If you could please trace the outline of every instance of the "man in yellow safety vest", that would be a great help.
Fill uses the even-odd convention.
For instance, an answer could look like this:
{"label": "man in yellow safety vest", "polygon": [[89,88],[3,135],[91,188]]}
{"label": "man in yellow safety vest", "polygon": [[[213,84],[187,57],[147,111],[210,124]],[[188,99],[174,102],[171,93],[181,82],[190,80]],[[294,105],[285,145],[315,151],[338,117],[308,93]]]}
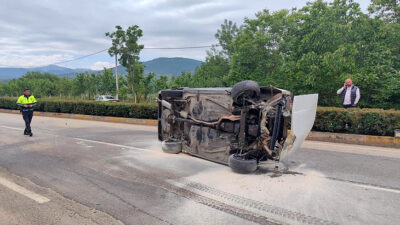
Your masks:
{"label": "man in yellow safety vest", "polygon": [[33,115],[34,107],[35,106],[37,101],[36,100],[34,96],[30,94],[30,89],[25,89],[24,91],[24,95],[22,95],[18,98],[17,105],[20,106],[20,109],[22,113],[24,121],[25,121],[25,126],[24,135],[27,135],[32,136],[31,126],[30,126],[32,119]]}

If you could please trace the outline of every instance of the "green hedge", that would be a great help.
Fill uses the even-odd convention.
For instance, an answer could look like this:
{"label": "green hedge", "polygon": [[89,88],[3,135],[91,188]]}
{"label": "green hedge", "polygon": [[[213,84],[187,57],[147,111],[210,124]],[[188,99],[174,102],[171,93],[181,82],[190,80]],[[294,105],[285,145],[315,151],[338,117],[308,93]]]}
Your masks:
{"label": "green hedge", "polygon": [[[34,110],[48,112],[67,113],[84,114],[102,116],[127,117],[128,118],[155,119],[157,118],[157,104],[140,104],[117,102],[103,102],[87,101],[75,100],[43,99],[38,99],[38,103]],[[11,109],[18,109],[16,102],[16,98],[6,97],[0,97],[0,108]]]}
{"label": "green hedge", "polygon": [[[386,136],[393,136],[395,129],[400,129],[400,111],[393,110],[371,109],[348,109],[329,107],[319,107],[317,111],[317,116],[313,130],[317,131],[343,133],[364,134]],[[41,111],[65,113],[87,114],[91,115],[135,118],[152,119],[157,119],[157,106],[153,104],[114,103],[110,102],[102,102],[70,100],[39,99],[36,110]],[[0,108],[13,109],[17,109],[16,103],[16,98],[4,97],[0,97]]]}
{"label": "green hedge", "polygon": [[383,136],[394,136],[394,129],[400,129],[400,110],[394,110],[372,109],[368,108],[360,109],[357,108],[353,109],[348,109],[329,107],[319,107],[317,111],[317,116],[313,130],[327,132],[346,133],[363,134]]}

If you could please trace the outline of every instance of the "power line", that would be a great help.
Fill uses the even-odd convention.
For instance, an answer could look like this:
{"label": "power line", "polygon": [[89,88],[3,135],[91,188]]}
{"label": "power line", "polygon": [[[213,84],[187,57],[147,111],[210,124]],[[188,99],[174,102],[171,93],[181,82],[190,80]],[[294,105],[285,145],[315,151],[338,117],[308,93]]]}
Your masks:
{"label": "power line", "polygon": [[221,45],[216,44],[218,45],[213,45],[201,46],[197,46],[181,47],[154,47],[142,48],[145,49],[161,49],[159,50],[166,49],[189,49],[204,48],[217,47]]}
{"label": "power line", "polygon": [[[204,48],[217,47],[221,45],[215,44],[217,45],[213,45],[195,46],[177,47],[145,47],[142,49],[155,50],[171,50],[190,49],[195,49]],[[86,55],[82,56],[72,59],[58,62],[50,64],[48,65],[54,65],[61,64],[65,63],[79,60],[85,58],[104,52],[108,50],[108,48]]]}
{"label": "power line", "polygon": [[[147,50],[174,50],[191,49],[195,49],[206,48],[217,47],[221,46],[218,44],[216,44],[214,45],[193,46],[177,47],[145,47],[142,49]],[[39,67],[43,67],[51,65],[56,65],[71,62],[86,58],[91,56],[99,54],[103,52],[108,51],[108,48],[102,50],[85,55],[75,58],[68,60],[61,61],[45,65]],[[35,66],[31,67],[28,68],[35,68]]]}
{"label": "power line", "polygon": [[79,60],[87,57],[101,53],[108,50],[109,49],[103,49],[103,50],[96,52],[86,55],[79,57],[69,60],[62,61],[50,64],[48,65],[54,65],[61,64],[65,63]]}

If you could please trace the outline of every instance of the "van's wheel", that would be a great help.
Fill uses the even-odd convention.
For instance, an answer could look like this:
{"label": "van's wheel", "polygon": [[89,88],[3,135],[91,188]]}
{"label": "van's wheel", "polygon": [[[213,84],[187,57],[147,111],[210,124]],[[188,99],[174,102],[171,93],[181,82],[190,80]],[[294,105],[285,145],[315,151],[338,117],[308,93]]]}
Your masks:
{"label": "van's wheel", "polygon": [[239,105],[243,104],[243,99],[245,99],[245,98],[258,100],[260,96],[260,87],[257,82],[250,80],[247,80],[236,83],[231,90],[231,96],[233,100],[233,102]]}
{"label": "van's wheel", "polygon": [[231,168],[234,172],[245,174],[251,173],[257,170],[258,166],[257,160],[255,159],[246,159],[243,157],[236,154],[231,154],[233,155],[230,155],[228,163]]}
{"label": "van's wheel", "polygon": [[163,141],[162,144],[162,148],[163,152],[171,154],[177,154],[181,152],[182,150],[182,144],[181,142],[167,141]]}

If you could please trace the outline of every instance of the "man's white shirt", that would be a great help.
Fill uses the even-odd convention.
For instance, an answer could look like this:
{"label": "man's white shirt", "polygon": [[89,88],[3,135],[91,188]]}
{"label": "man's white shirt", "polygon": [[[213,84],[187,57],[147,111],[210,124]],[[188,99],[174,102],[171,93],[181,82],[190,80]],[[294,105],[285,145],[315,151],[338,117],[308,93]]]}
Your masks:
{"label": "man's white shirt", "polygon": [[[349,87],[346,86],[347,90],[346,89],[346,94],[344,100],[343,105],[351,105],[351,90],[353,86]],[[358,87],[356,90],[356,98],[354,104],[355,105],[357,104],[360,98],[360,91]],[[343,91],[345,87],[340,88],[337,92],[337,94],[341,94]]]}

